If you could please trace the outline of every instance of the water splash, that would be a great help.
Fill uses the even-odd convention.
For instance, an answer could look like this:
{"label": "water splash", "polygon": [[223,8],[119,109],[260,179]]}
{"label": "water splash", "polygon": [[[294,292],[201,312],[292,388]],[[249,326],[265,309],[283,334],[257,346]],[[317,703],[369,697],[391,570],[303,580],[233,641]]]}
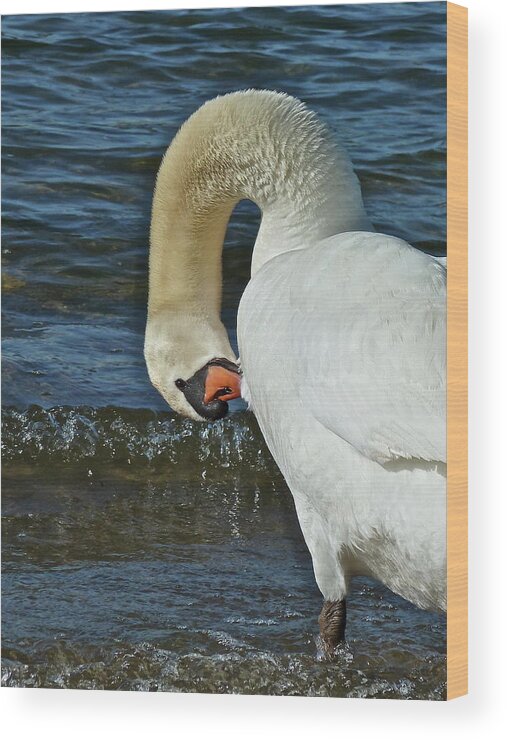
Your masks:
{"label": "water splash", "polygon": [[75,462],[85,460],[126,462],[130,464],[148,464],[158,460],[184,466],[192,460],[204,463],[209,467],[232,468],[244,465],[257,470],[273,469],[274,465],[253,416],[247,412],[238,413],[212,424],[202,424],[167,413],[109,407],[100,409],[84,407],[57,407],[50,409],[33,406],[24,412],[8,408],[3,414],[2,450],[4,462],[20,461],[41,464],[53,461]]}

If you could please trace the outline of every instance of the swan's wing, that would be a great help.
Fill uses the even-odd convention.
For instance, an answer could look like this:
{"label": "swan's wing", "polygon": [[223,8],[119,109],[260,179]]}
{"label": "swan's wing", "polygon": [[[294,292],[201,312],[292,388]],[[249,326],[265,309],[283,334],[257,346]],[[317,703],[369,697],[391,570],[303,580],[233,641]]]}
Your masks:
{"label": "swan's wing", "polygon": [[293,390],[301,404],[326,427],[371,459],[383,464],[400,459],[442,462],[446,459],[446,271],[443,265],[400,240],[382,235],[357,232],[334,237],[311,250],[304,250],[292,262],[291,274],[286,276],[290,286],[290,318],[285,317],[285,353]]}
{"label": "swan's wing", "polygon": [[444,266],[445,267],[447,267],[447,256],[442,256],[434,255],[433,258],[435,260],[440,264]]}

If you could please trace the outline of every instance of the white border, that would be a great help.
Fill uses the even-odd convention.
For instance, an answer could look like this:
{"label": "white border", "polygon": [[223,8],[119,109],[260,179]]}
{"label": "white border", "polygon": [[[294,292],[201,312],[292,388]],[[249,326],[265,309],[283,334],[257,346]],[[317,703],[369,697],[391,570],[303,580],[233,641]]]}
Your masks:
{"label": "white border", "polygon": [[[14,689],[1,689],[0,696],[3,729],[6,737],[47,739],[132,738],[160,737],[183,738],[278,738],[317,738],[322,735],[339,740],[394,739],[469,738],[499,736],[504,718],[506,674],[505,635],[506,603],[501,566],[505,561],[507,511],[505,485],[507,394],[507,326],[507,242],[503,217],[507,210],[505,186],[506,160],[505,131],[506,7],[504,0],[462,0],[469,8],[470,62],[470,520],[470,695],[450,703],[220,696]],[[184,7],[263,6],[277,4],[269,1],[220,2],[150,1],[143,7],[139,0],[110,1],[4,0],[1,13],[92,11]],[[311,4],[310,0],[282,4]]]}

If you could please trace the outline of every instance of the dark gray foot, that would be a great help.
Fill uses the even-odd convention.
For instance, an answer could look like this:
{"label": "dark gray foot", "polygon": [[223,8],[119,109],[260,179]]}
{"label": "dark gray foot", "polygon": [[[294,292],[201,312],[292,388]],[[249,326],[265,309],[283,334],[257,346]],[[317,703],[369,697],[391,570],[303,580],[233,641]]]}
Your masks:
{"label": "dark gray foot", "polygon": [[336,601],[325,601],[319,617],[320,634],[324,655],[327,659],[331,659],[335,654],[336,647],[345,640],[346,614],[346,599]]}

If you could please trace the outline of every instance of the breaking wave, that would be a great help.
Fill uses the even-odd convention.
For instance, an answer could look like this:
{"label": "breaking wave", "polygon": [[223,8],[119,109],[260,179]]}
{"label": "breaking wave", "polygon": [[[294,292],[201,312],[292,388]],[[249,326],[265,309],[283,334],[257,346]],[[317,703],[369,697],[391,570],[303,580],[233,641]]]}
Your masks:
{"label": "breaking wave", "polygon": [[169,413],[111,407],[96,409],[85,407],[57,407],[50,409],[33,406],[25,411],[6,409],[3,414],[2,452],[4,462],[22,461],[35,463],[62,462],[76,462],[82,460],[94,460],[98,462],[115,461],[119,463],[149,465],[159,461],[180,465],[193,465],[197,462],[222,469],[244,464],[257,470],[277,471],[254,418],[249,412],[241,412],[209,425],[180,418]]}

